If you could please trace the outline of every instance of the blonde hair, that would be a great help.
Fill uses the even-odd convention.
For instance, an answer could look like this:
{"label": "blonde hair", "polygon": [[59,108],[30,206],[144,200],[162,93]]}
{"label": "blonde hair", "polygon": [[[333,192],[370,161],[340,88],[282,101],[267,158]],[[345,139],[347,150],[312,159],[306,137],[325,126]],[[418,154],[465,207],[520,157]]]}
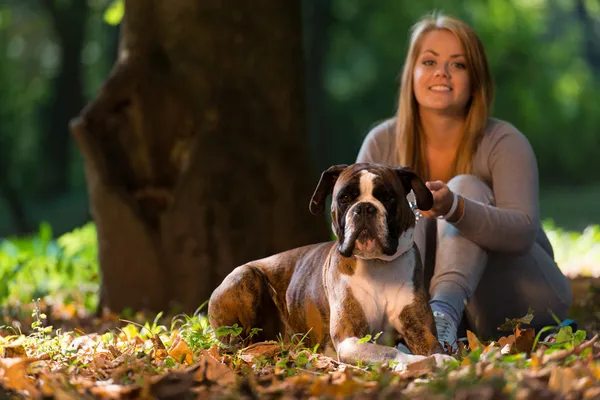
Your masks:
{"label": "blonde hair", "polygon": [[397,149],[400,163],[409,166],[422,177],[428,177],[428,172],[417,103],[413,90],[413,70],[420,51],[421,44],[425,34],[434,30],[447,30],[453,33],[460,41],[464,49],[473,93],[468,105],[465,128],[459,147],[462,151],[456,153],[450,177],[460,174],[467,174],[471,172],[473,156],[477,146],[478,140],[486,126],[493,100],[493,84],[486,54],[482,43],[475,31],[463,22],[454,18],[439,14],[433,13],[424,17],[412,27],[408,53],[402,73],[396,120]]}

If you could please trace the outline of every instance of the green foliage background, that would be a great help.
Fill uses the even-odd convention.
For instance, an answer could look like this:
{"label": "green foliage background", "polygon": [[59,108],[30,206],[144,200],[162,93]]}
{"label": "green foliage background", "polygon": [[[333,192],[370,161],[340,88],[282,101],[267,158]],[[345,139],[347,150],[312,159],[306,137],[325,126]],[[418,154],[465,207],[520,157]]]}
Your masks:
{"label": "green foliage background", "polygon": [[[327,61],[326,84],[333,130],[352,136],[354,148],[341,150],[337,157],[347,159],[355,154],[364,135],[378,121],[394,114],[400,74],[408,44],[408,29],[419,17],[434,10],[459,17],[475,28],[482,38],[490,61],[496,88],[494,116],[510,121],[529,138],[537,154],[543,184],[581,184],[600,180],[600,168],[593,167],[600,145],[600,66],[590,64],[586,48],[587,38],[577,15],[576,2],[535,0],[441,1],[424,0],[419,2],[339,0],[333,2],[335,22],[332,27],[332,39]],[[595,42],[599,40],[600,1],[585,1],[587,11],[595,22]],[[596,44],[596,51],[600,51],[600,44]]]}
{"label": "green foliage background", "polygon": [[[310,146],[315,174],[332,164],[353,162],[365,135],[379,121],[394,114],[400,74],[406,52],[410,26],[421,16],[435,10],[462,18],[476,29],[486,46],[496,85],[494,116],[510,121],[528,137],[536,152],[540,171],[542,217],[553,219],[559,227],[580,230],[593,223],[600,223],[600,213],[597,204],[600,193],[600,169],[595,166],[600,146],[600,2],[596,0],[429,0],[303,0],[304,9],[317,8],[323,13],[322,26],[316,26],[307,18],[303,27],[307,38],[315,34],[324,51],[316,61],[323,78],[315,98],[307,98],[308,110],[317,122],[309,127]],[[14,233],[16,229],[11,210],[1,185],[6,180],[18,195],[32,230],[46,219],[57,233],[64,233],[89,221],[86,189],[81,155],[71,139],[69,146],[71,160],[68,191],[50,197],[42,191],[45,168],[40,156],[45,150],[40,139],[49,129],[49,107],[57,96],[53,80],[64,66],[60,64],[61,49],[52,17],[43,1],[4,0],[0,5],[0,177],[0,236]],[[86,102],[94,98],[114,63],[118,26],[123,14],[123,0],[86,0],[88,4],[84,45],[80,57]],[[48,0],[68,20],[67,8],[73,0]]]}

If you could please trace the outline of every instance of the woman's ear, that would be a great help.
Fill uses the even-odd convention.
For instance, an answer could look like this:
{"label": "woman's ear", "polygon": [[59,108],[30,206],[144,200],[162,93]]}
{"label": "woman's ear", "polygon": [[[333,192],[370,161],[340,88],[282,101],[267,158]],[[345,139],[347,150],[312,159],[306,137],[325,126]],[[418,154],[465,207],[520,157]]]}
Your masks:
{"label": "woman's ear", "polygon": [[323,172],[311,200],[309,207],[310,212],[316,215],[322,214],[325,210],[325,202],[327,197],[333,190],[333,188],[339,176],[349,165],[341,164],[332,166]]}
{"label": "woman's ear", "polygon": [[414,193],[418,209],[425,211],[430,210],[433,206],[433,196],[431,192],[420,177],[408,167],[396,167],[395,170],[397,175],[401,181],[405,191],[405,195],[408,195],[411,189]]}

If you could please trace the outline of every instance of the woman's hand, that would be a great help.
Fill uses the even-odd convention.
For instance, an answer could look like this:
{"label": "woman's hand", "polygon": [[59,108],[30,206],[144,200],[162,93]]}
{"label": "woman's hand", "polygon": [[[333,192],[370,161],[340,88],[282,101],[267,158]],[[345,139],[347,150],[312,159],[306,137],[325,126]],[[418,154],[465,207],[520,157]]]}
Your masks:
{"label": "woman's hand", "polygon": [[[432,193],[434,201],[433,207],[427,211],[417,210],[426,218],[433,218],[446,215],[451,210],[454,199],[454,194],[444,182],[439,180],[437,181],[430,181],[426,182],[426,186]],[[457,196],[458,205],[456,209],[453,213],[453,215],[449,215],[447,219],[452,222],[458,220],[462,217],[464,209],[464,202],[461,196]]]}

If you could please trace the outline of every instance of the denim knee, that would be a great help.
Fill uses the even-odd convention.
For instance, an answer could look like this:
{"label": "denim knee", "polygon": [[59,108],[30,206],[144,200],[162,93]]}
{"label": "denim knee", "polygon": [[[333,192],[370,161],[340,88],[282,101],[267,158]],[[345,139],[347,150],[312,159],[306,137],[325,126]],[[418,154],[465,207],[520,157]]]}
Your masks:
{"label": "denim knee", "polygon": [[476,201],[491,205],[494,204],[494,198],[492,190],[488,185],[474,175],[466,174],[460,174],[462,175],[457,175],[448,181],[448,187],[455,193]]}

